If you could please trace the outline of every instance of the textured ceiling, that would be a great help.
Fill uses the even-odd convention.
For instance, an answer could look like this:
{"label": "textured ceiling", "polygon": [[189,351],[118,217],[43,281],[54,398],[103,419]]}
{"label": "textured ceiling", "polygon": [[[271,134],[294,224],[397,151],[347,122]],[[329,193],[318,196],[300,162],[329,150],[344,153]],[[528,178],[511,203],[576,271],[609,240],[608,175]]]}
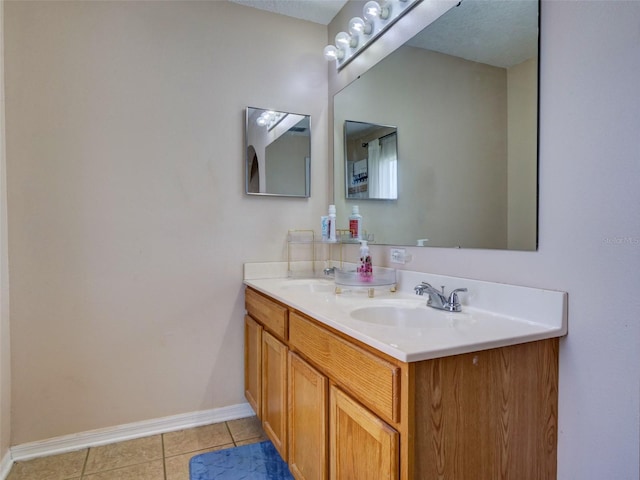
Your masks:
{"label": "textured ceiling", "polygon": [[464,0],[459,6],[451,9],[408,43],[409,45],[439,52],[477,62],[505,68],[518,64],[525,60],[536,56],[538,43],[538,0]]}
{"label": "textured ceiling", "polygon": [[231,2],[280,14],[305,20],[324,25],[328,25],[335,16],[343,7],[347,0],[229,0]]}

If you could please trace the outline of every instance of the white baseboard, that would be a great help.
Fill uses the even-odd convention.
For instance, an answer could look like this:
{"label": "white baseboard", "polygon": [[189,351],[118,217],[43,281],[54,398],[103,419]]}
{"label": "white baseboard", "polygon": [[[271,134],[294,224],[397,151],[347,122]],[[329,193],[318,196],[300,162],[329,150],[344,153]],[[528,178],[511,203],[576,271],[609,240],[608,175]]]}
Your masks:
{"label": "white baseboard", "polygon": [[8,476],[10,472],[13,462],[10,450],[8,450],[0,462],[0,480],[5,480]]}
{"label": "white baseboard", "polygon": [[[247,402],[226,407],[194,412],[138,422],[62,436],[34,442],[13,446],[2,461],[2,470],[0,470],[0,480],[6,478],[2,474],[6,467],[8,472],[13,462],[69,452],[91,447],[174,431],[247,417],[256,415]],[[5,465],[5,459],[9,466]]]}

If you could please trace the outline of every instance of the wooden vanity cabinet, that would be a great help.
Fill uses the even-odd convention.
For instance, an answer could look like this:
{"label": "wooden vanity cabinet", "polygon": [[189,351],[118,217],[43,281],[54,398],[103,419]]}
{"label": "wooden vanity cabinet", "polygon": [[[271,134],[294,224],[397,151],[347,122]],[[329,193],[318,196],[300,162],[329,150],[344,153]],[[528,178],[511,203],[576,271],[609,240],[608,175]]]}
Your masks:
{"label": "wooden vanity cabinet", "polygon": [[288,308],[248,288],[245,293],[245,307],[247,311],[245,318],[245,395],[249,403],[262,423],[263,428],[283,459],[287,462],[287,377],[288,369],[287,362]]}
{"label": "wooden vanity cabinet", "polygon": [[397,480],[399,476],[399,433],[348,395],[343,392],[336,386],[332,386],[330,396],[330,479],[335,480],[347,479],[352,480]]}
{"label": "wooden vanity cabinet", "polygon": [[263,331],[262,354],[262,422],[263,428],[284,460],[287,461],[287,369],[287,346],[269,333]]}
{"label": "wooden vanity cabinet", "polygon": [[558,338],[544,340],[419,362],[414,365],[415,385],[413,395],[415,406],[412,422],[414,430],[414,465],[417,479],[443,479],[550,480],[556,478],[558,413]]}
{"label": "wooden vanity cabinet", "polygon": [[293,476],[298,480],[324,480],[328,479],[327,446],[328,425],[327,416],[328,388],[328,378],[322,374],[295,353],[289,351],[289,390],[288,404],[289,408],[288,423],[289,455],[289,466]]}
{"label": "wooden vanity cabinet", "polygon": [[251,407],[259,418],[263,418],[261,409],[262,401],[262,335],[263,327],[248,315],[245,315],[245,350],[244,354],[245,364],[244,376],[245,392],[245,396]]}
{"label": "wooden vanity cabinet", "polygon": [[[554,338],[471,353],[409,363],[399,361],[292,309],[287,310],[286,338],[279,338],[247,308],[250,317],[247,321],[246,349],[262,348],[261,403],[263,424],[272,441],[280,443],[280,450],[297,480],[468,480],[552,480],[557,477],[558,339]],[[255,360],[261,355],[245,353],[246,365],[245,379],[249,378],[247,398],[251,404],[256,387]],[[283,306],[248,288],[247,296],[262,296],[257,305]],[[286,433],[282,435],[283,417],[278,415],[284,403],[287,410]],[[262,342],[257,342],[256,323],[262,329]],[[282,399],[283,381],[287,389],[286,399]]]}

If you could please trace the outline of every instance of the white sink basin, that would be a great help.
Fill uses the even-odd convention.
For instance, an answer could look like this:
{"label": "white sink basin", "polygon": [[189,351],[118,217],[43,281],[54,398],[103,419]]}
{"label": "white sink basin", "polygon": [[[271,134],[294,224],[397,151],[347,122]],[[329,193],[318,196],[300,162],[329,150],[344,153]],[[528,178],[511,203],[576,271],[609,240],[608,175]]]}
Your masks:
{"label": "white sink basin", "polygon": [[378,305],[354,309],[349,315],[354,319],[367,323],[376,325],[407,328],[429,329],[438,328],[449,328],[459,326],[461,320],[468,320],[468,316],[463,313],[450,313],[433,309],[429,307],[423,306],[418,307],[406,305]]}

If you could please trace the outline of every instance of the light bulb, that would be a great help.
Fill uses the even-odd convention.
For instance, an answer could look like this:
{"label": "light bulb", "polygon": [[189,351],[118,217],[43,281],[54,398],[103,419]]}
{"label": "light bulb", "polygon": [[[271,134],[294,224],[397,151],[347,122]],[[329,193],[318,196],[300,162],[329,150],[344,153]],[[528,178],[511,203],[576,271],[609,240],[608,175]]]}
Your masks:
{"label": "light bulb", "polygon": [[256,123],[260,126],[266,126],[268,122],[267,122],[266,118],[262,115],[261,116],[257,118]]}
{"label": "light bulb", "polygon": [[350,20],[349,25],[349,31],[352,36],[357,36],[361,34],[365,34],[367,35],[371,33],[372,27],[371,23],[365,21],[359,17],[355,17]]}
{"label": "light bulb", "polygon": [[324,49],[324,51],[323,51],[325,59],[330,60],[328,61],[342,59],[344,56],[344,50],[340,49],[333,45],[327,45]]}
{"label": "light bulb", "polygon": [[354,48],[357,44],[357,38],[351,37],[348,33],[344,32],[339,32],[335,38],[335,43],[338,48],[345,50],[348,48]]}
{"label": "light bulb", "polygon": [[364,5],[363,11],[363,15],[365,19],[372,23],[379,17],[382,10],[379,4],[375,0],[371,0]]}
{"label": "light bulb", "polygon": [[391,5],[388,3],[386,3],[381,7],[379,3],[374,0],[371,0],[364,5],[363,11],[363,15],[365,19],[372,23],[378,18],[385,20],[390,17],[391,9]]}

